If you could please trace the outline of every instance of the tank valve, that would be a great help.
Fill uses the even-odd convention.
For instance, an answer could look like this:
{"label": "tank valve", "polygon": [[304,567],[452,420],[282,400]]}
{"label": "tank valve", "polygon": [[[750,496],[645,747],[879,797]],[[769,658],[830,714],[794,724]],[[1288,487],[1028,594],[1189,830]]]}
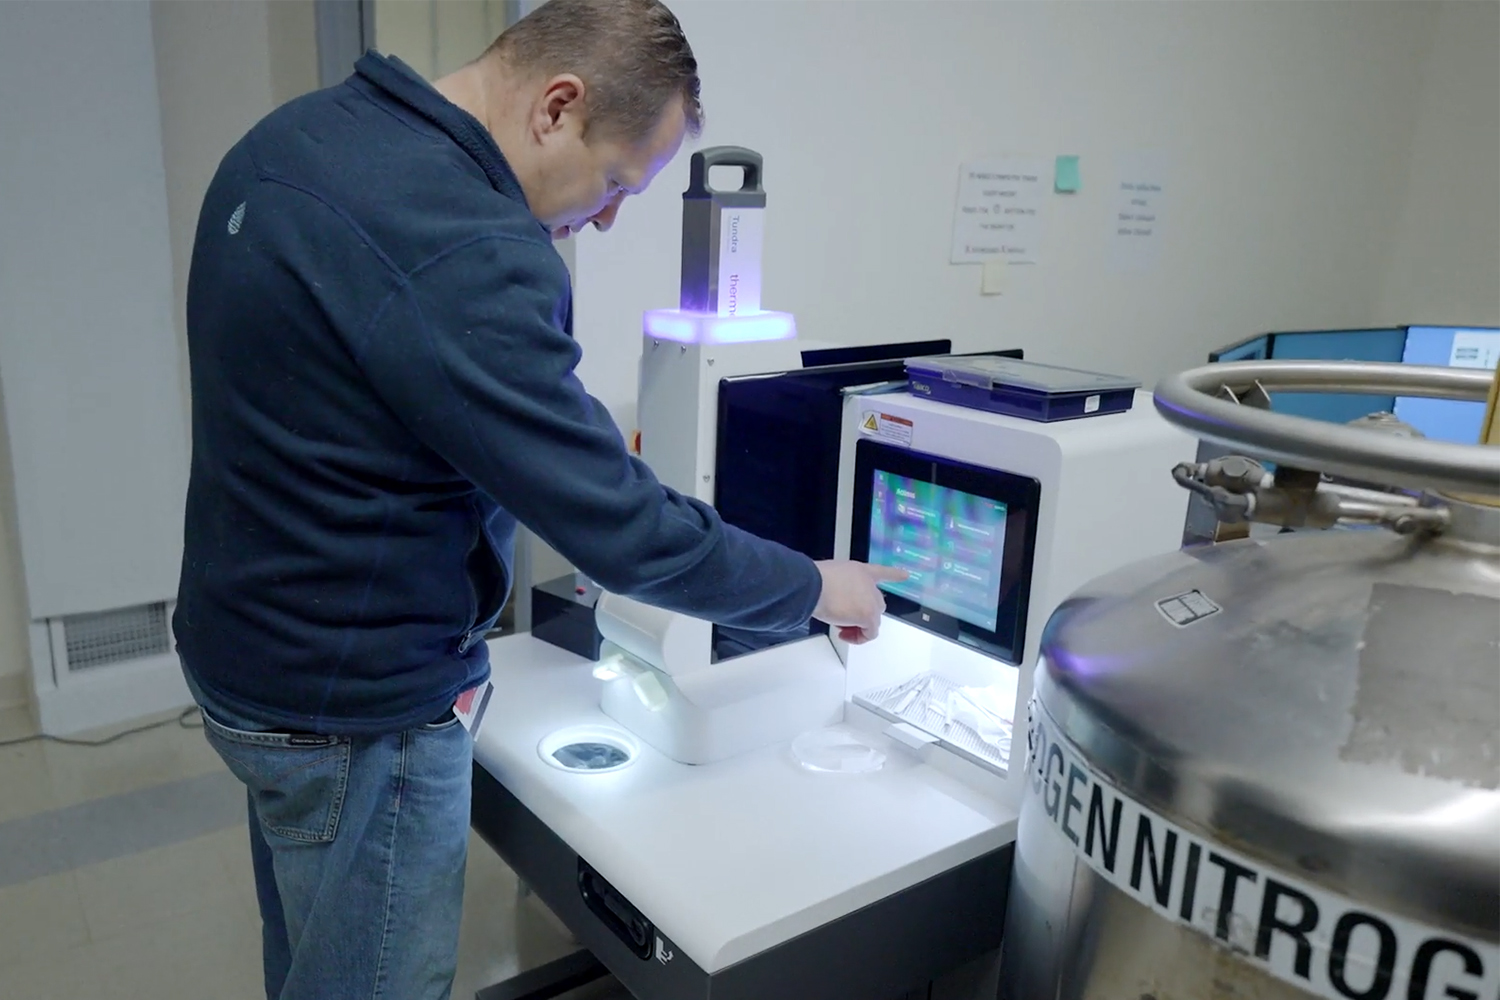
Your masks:
{"label": "tank valve", "polygon": [[1244,456],[1230,455],[1200,463],[1181,463],[1172,470],[1176,483],[1208,500],[1221,523],[1255,522],[1294,528],[1329,528],[1339,525],[1381,526],[1403,535],[1440,533],[1447,527],[1449,514],[1446,508],[1423,505],[1420,497],[1337,483],[1310,471],[1281,466],[1271,475],[1260,462]]}

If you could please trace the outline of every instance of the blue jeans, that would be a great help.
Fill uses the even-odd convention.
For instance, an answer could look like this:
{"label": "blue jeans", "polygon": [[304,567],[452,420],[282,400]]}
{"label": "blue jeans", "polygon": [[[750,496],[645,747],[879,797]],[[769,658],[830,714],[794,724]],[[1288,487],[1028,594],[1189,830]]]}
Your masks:
{"label": "blue jeans", "polygon": [[265,988],[268,1000],[448,1000],[456,967],[469,827],[472,749],[470,735],[455,718],[396,734],[368,737],[333,737],[272,731],[208,705],[191,682],[203,711],[206,738],[248,790],[250,843],[262,925]]}

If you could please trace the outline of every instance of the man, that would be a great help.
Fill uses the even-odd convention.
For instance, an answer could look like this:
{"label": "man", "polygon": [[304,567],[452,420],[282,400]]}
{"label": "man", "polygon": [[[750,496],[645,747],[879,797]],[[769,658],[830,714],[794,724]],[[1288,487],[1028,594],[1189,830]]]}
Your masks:
{"label": "man", "polygon": [[250,839],[262,918],[266,995],[287,1000],[446,998],[455,966],[469,815],[471,741],[451,711],[456,697],[488,676],[485,635],[507,598],[514,527],[521,521],[608,590],[743,629],[783,629],[817,616],[857,642],[874,636],[883,606],[876,582],[892,574],[855,563],[820,563],[724,526],[709,507],[666,490],[626,450],[606,412],[577,382],[568,273],[550,241],[590,225],[608,230],[626,196],[642,191],[701,123],[696,62],[676,20],[657,0],[554,0],[506,32],[480,60],[431,86],[396,60],[367,54],[345,84],[296,100],[265,118],[227,154],[206,196],[196,237],[188,294],[194,444],[176,637],[211,742],[248,789]]}

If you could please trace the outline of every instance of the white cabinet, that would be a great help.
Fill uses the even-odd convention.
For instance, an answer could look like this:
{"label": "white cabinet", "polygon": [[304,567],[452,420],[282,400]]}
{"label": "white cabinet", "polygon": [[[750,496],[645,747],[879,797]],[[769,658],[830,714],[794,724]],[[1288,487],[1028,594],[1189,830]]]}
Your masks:
{"label": "white cabinet", "polygon": [[13,467],[36,693],[43,731],[61,733],[101,725],[188,703],[167,627],[178,576],[189,447],[181,377],[182,353],[172,322],[172,273],[157,84],[149,3],[0,3],[0,373]]}

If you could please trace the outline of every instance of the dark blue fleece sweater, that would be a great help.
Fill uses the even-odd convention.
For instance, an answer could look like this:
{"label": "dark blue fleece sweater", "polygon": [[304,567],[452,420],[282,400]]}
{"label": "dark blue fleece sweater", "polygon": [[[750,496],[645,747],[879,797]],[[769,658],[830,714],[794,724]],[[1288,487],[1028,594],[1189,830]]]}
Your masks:
{"label": "dark blue fleece sweater", "polygon": [[586,393],[574,374],[581,352],[572,338],[569,275],[497,147],[483,128],[396,60],[369,54],[347,82],[287,104],[259,123],[226,155],[206,195],[193,250],[187,308],[193,396],[193,453],[182,577],[174,627],[184,664],[210,700],[275,725],[330,734],[386,733],[439,718],[459,693],[489,673],[483,633],[497,617],[509,590],[513,533],[518,519],[608,590],[736,627],[780,631],[806,622],[819,596],[819,575],[810,559],[724,525],[710,507],[665,488],[628,451],[604,407]]}

